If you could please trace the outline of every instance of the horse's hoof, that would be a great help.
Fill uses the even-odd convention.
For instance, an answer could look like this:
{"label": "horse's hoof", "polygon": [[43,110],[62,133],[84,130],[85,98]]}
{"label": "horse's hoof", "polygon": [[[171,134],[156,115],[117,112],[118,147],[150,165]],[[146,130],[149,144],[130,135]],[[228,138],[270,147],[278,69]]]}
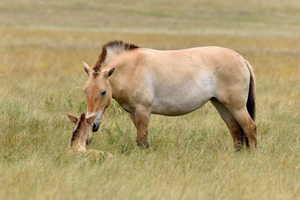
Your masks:
{"label": "horse's hoof", "polygon": [[137,145],[141,148],[149,148],[150,146],[148,142],[147,141],[143,141],[141,142],[137,142]]}

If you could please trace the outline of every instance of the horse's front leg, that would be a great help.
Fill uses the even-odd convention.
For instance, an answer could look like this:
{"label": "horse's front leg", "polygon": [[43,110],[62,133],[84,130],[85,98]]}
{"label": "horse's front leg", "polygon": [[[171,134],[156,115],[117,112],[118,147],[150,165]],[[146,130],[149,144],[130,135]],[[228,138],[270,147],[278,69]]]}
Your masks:
{"label": "horse's front leg", "polygon": [[[149,147],[150,145],[148,137],[148,125],[150,117],[150,113],[149,109],[144,107],[140,105],[136,107],[135,114],[135,123],[137,131],[137,136],[136,141],[138,146],[143,147]],[[132,115],[131,117],[134,122],[134,119]]]}

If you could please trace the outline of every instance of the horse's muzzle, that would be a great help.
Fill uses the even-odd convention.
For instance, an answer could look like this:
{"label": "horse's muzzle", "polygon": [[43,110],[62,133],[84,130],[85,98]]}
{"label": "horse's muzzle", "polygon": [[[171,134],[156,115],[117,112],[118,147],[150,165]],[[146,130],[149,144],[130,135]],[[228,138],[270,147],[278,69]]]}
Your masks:
{"label": "horse's muzzle", "polygon": [[91,114],[93,115],[97,114],[96,118],[94,120],[92,131],[95,132],[97,132],[100,126],[101,119],[102,115],[102,112],[98,113],[98,114],[94,112],[94,113]]}
{"label": "horse's muzzle", "polygon": [[100,123],[96,124],[94,122],[93,127],[92,131],[94,132],[97,132],[100,126]]}

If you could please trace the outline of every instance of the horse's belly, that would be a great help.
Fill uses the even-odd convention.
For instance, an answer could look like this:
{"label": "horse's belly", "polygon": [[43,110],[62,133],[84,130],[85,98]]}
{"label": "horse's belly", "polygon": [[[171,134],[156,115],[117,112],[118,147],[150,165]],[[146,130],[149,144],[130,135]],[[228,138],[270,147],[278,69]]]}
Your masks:
{"label": "horse's belly", "polygon": [[[197,109],[204,105],[208,101],[213,97],[214,89],[214,83],[207,73],[198,73],[195,70],[194,75],[191,71],[187,74],[181,73],[181,76],[175,77],[171,80],[166,81],[156,84],[153,101],[151,108],[153,114],[158,114],[170,116],[184,115]],[[168,79],[166,76],[164,80]]]}
{"label": "horse's belly", "polygon": [[152,112],[153,114],[157,114],[169,116],[174,116],[183,115],[191,112],[203,106],[211,97],[212,96],[205,94],[201,95],[197,95],[193,94],[191,95],[179,96],[175,97],[163,98],[155,98],[151,107]]}

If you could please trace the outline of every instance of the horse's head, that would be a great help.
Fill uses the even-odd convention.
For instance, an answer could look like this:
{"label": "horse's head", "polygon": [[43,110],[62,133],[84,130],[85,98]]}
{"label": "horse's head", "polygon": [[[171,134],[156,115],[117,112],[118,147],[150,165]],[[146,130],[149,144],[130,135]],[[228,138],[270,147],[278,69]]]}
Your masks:
{"label": "horse's head", "polygon": [[93,122],[96,117],[97,116],[92,116],[88,118],[86,118],[84,113],[83,112],[79,118],[70,114],[66,113],[66,114],[70,121],[74,123],[75,124],[75,128],[72,136],[71,143],[71,147],[74,146],[75,146],[78,148],[85,148],[85,145],[87,145],[91,143],[92,139],[92,128]]}
{"label": "horse's head", "polygon": [[108,79],[113,73],[114,72],[114,68],[111,69],[106,71],[97,70],[97,71],[91,69],[87,64],[83,62],[84,67],[84,71],[85,70],[89,76],[89,77],[84,87],[84,90],[87,96],[87,117],[94,116],[92,115],[97,115],[94,121],[93,129],[93,133],[94,132],[98,131],[100,124],[101,118],[104,113],[106,108],[110,105],[112,97],[112,93],[110,85]]}

